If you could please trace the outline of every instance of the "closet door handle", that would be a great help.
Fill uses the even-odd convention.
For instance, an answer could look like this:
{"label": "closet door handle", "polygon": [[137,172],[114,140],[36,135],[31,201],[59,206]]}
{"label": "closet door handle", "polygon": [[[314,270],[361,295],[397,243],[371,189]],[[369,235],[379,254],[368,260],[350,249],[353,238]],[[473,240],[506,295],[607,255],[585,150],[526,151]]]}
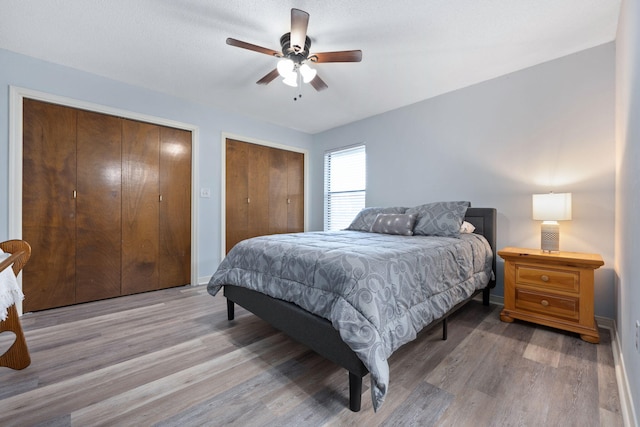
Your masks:
{"label": "closet door handle", "polygon": [[291,199],[289,198],[287,198],[287,204],[290,204],[291,203]]}
{"label": "closet door handle", "polygon": [[162,202],[163,201],[163,197],[160,193],[159,198],[159,202]]}
{"label": "closet door handle", "polygon": [[73,190],[73,199],[77,199],[77,190]]}

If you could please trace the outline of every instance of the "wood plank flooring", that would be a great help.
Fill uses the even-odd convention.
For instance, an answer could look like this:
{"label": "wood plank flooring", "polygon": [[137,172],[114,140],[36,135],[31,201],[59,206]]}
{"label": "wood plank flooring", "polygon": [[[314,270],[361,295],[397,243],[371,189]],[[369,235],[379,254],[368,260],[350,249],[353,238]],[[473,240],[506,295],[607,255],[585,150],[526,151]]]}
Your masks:
{"label": "wood plank flooring", "polygon": [[[499,307],[472,302],[450,318],[448,340],[442,341],[439,327],[419,335],[417,340],[402,347],[390,359],[390,391],[379,413],[372,412],[368,375],[364,381],[362,410],[355,414],[348,409],[348,373],[293,341],[238,306],[235,321],[227,322],[225,299],[220,295],[212,298],[203,287],[182,287],[28,314],[21,317],[33,363],[22,372],[0,367],[0,426],[223,426],[337,426],[341,425],[376,426],[621,426],[622,422],[609,331],[601,328],[601,345],[587,344],[575,335],[519,322],[510,324],[499,322]],[[5,333],[0,336],[0,350],[8,340]]]}

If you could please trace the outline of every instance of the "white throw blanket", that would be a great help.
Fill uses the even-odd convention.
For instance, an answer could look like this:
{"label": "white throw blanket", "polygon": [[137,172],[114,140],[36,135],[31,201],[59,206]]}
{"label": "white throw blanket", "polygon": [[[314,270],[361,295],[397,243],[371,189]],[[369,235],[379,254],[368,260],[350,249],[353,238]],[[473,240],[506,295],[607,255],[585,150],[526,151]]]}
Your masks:
{"label": "white throw blanket", "polygon": [[[19,287],[12,268],[8,267],[0,272],[0,320],[2,321],[6,320],[8,313],[8,308],[12,305],[24,299],[24,295]],[[10,256],[10,254],[5,254],[0,248],[0,262]]]}

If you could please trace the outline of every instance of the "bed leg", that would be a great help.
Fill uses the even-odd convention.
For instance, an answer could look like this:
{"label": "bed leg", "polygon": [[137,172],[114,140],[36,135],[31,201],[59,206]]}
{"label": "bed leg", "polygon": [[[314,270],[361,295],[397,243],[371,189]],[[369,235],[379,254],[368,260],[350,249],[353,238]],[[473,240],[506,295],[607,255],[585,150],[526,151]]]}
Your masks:
{"label": "bed leg", "polygon": [[489,289],[488,287],[483,290],[483,305],[488,306],[490,305],[490,287]]}
{"label": "bed leg", "polygon": [[362,377],[349,372],[349,408],[354,412],[359,412],[361,408],[362,381]]}
{"label": "bed leg", "polygon": [[443,320],[443,333],[442,340],[447,340],[448,326],[448,321],[447,323],[448,318],[446,316]]}
{"label": "bed leg", "polygon": [[234,320],[234,302],[227,298],[227,313],[228,319],[229,321]]}

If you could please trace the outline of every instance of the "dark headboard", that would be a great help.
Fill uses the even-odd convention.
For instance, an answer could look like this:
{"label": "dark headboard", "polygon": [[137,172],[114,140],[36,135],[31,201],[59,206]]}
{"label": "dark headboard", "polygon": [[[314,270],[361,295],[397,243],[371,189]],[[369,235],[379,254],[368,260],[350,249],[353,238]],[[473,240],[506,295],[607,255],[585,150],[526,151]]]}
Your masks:
{"label": "dark headboard", "polygon": [[[465,220],[474,225],[475,229],[474,233],[483,235],[489,243],[493,252],[493,259],[492,268],[495,276],[496,273],[497,249],[497,236],[496,232],[497,226],[497,212],[495,208],[481,208],[469,207],[466,213]],[[490,282],[489,287],[494,288],[496,283],[495,279]]]}

